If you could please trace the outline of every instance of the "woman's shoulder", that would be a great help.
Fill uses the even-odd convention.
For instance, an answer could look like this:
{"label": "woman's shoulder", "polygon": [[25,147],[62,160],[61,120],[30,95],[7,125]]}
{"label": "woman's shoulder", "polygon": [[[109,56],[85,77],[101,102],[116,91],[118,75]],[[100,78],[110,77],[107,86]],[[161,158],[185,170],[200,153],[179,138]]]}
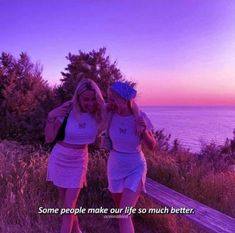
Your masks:
{"label": "woman's shoulder", "polygon": [[149,129],[153,130],[154,128],[154,127],[150,119],[147,114],[143,111],[141,109],[140,114],[140,116],[143,117],[144,120],[148,128]]}
{"label": "woman's shoulder", "polygon": [[103,106],[103,113],[105,117],[105,119],[106,119],[110,118],[113,114],[113,113],[109,108],[108,104],[106,102]]}
{"label": "woman's shoulder", "polygon": [[148,118],[147,114],[143,111],[141,109],[140,111],[140,116],[145,117],[143,118]]}

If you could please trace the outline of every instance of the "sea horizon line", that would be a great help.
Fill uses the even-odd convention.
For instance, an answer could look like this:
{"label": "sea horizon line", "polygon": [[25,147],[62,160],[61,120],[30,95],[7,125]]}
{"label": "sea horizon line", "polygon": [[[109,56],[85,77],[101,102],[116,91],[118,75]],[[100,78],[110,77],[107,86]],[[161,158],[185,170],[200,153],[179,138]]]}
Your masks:
{"label": "sea horizon line", "polygon": [[144,108],[148,107],[150,108],[159,107],[166,108],[164,107],[170,108],[168,107],[175,108],[235,108],[235,105],[159,105],[155,104],[157,105],[138,105],[141,107],[146,107]]}

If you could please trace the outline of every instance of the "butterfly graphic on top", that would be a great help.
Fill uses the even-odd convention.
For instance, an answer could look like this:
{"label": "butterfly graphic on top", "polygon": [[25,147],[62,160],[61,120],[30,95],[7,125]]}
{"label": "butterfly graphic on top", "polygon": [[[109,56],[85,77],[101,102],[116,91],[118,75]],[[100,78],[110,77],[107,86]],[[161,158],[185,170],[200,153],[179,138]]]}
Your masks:
{"label": "butterfly graphic on top", "polygon": [[120,135],[121,134],[126,134],[127,129],[125,128],[119,128]]}
{"label": "butterfly graphic on top", "polygon": [[86,127],[86,123],[84,122],[85,123],[80,123],[78,124],[79,128],[85,128]]}

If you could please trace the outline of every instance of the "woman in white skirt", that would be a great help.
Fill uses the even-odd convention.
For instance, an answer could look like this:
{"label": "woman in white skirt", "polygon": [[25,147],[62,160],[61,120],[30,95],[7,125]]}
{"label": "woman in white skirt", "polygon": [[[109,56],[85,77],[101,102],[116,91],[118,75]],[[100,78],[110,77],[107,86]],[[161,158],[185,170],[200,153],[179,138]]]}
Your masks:
{"label": "woman in white skirt", "polygon": [[[46,141],[51,142],[60,127],[59,134],[61,134],[61,128],[64,124],[64,130],[61,135],[57,136],[57,142],[53,148],[48,160],[48,167],[47,180],[52,182],[58,189],[60,194],[60,198],[64,208],[75,208],[80,191],[86,184],[86,177],[88,161],[88,145],[94,142],[103,122],[103,111],[104,101],[101,92],[96,83],[89,79],[84,79],[78,84],[72,100],[67,102],[55,109],[49,112],[45,131]],[[69,232],[81,233],[77,216],[69,214],[64,214],[62,218],[61,233],[71,233]]]}
{"label": "woman in white skirt", "polygon": [[[145,187],[145,182],[147,170],[146,161],[140,145],[143,143],[150,149],[154,149],[156,143],[152,131],[153,127],[149,119],[144,112],[139,111],[137,106],[134,101],[136,94],[136,90],[128,84],[123,82],[115,82],[109,89],[108,102],[108,106],[111,111],[109,114],[109,124],[107,132],[111,140],[112,148],[108,160],[107,172],[108,178],[109,188],[115,203],[118,208],[133,207],[135,206],[141,192],[142,191],[146,192]],[[127,216],[124,218],[119,218],[119,223],[120,233],[134,233],[134,228],[131,216]]]}

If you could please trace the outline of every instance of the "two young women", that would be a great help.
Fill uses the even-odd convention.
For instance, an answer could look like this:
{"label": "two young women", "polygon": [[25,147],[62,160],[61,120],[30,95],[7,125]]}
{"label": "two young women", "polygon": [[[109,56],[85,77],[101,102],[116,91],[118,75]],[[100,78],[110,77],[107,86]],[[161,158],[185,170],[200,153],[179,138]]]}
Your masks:
{"label": "two young women", "polygon": [[[145,191],[145,179],[147,170],[146,163],[141,147],[141,143],[145,143],[149,148],[153,148],[155,144],[155,140],[152,134],[152,127],[151,123],[145,114],[139,111],[137,106],[134,101],[137,92],[128,84],[121,82],[116,82],[110,86],[108,93],[108,103],[105,105],[101,92],[96,83],[89,79],[84,79],[78,84],[72,100],[65,103],[49,113],[45,133],[47,142],[53,141],[58,128],[60,128],[56,143],[49,157],[48,164],[48,171],[47,180],[52,181],[59,191],[62,204],[66,208],[75,208],[80,191],[86,184],[86,178],[88,159],[88,145],[94,142],[96,138],[106,129],[106,135],[111,139],[112,147],[108,161],[107,173],[108,177],[109,188],[115,203],[118,208],[124,208],[130,205],[134,207],[142,190]],[[75,215],[63,215],[62,223],[60,233],[81,233],[77,216]],[[134,233],[134,229],[131,217],[119,218],[119,223],[120,233]]]}

